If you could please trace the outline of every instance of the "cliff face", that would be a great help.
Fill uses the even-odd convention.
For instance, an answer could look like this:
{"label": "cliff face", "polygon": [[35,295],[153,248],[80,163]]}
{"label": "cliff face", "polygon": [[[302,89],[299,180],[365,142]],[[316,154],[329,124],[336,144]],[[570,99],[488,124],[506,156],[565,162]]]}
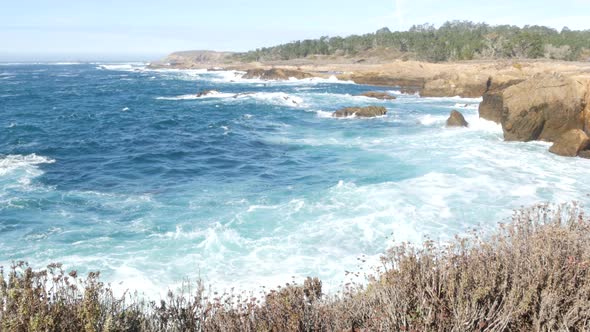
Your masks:
{"label": "cliff face", "polygon": [[518,84],[524,81],[524,78],[505,77],[499,76],[489,77],[486,86],[486,90],[483,94],[482,101],[479,106],[479,116],[487,120],[493,121],[500,124],[502,122],[503,100],[503,94],[504,90],[511,86]]}
{"label": "cliff face", "polygon": [[485,72],[463,72],[455,73],[451,72],[441,74],[433,79],[426,82],[420,96],[427,97],[440,97],[459,96],[467,98],[477,98],[482,96],[488,88],[489,75]]}
{"label": "cliff face", "polygon": [[[547,61],[478,61],[451,63],[429,63],[413,61],[395,61],[380,63],[352,63],[329,58],[321,60],[307,59],[303,62],[279,61],[260,63],[241,63],[232,53],[205,51],[174,52],[161,63],[151,66],[158,68],[205,68],[222,67],[226,69],[246,71],[245,78],[278,79],[317,77],[328,77],[335,74],[340,79],[353,81],[359,84],[398,87],[405,92],[418,92],[424,97],[483,97],[479,110],[480,117],[500,123],[504,132],[504,138],[509,141],[524,141],[539,140],[555,142],[567,132],[578,129],[590,134],[590,63]],[[580,154],[590,154],[584,149]]]}
{"label": "cliff face", "polygon": [[534,77],[514,86],[507,88],[503,93],[502,126],[504,130],[505,139],[511,141],[521,141],[540,140],[553,142],[563,134],[572,129],[580,129],[585,130],[588,110],[588,98],[589,86],[587,81],[557,74]]}
{"label": "cliff face", "polygon": [[[590,134],[590,75],[565,75],[553,73],[551,74],[539,74],[519,83],[514,82],[509,87],[490,89],[485,93],[479,109],[480,117],[501,123],[506,141],[526,141],[539,140],[558,143],[558,147],[552,148],[552,152],[567,149],[567,144],[576,140],[566,139],[572,132]],[[579,152],[580,148],[575,148],[571,151]],[[557,153],[563,155],[571,155],[571,153]]]}
{"label": "cliff face", "polygon": [[399,87],[403,89],[410,89],[414,91],[420,91],[424,88],[425,80],[423,77],[401,76],[396,73],[372,72],[363,72],[361,73],[356,73],[348,75],[340,75],[338,79],[350,80],[358,84],[363,84],[367,85],[391,87]]}

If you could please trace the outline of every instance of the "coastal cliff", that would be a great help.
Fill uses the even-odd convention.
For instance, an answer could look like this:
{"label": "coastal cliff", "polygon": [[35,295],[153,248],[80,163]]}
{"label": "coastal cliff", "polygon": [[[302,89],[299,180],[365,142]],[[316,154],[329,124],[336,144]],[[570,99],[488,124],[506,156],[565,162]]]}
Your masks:
{"label": "coastal cliff", "polygon": [[[162,61],[151,65],[155,68],[194,68],[238,70],[246,73],[244,77],[271,80],[297,79],[335,76],[339,79],[352,81],[358,84],[399,88],[402,92],[418,93],[423,97],[451,97],[482,98],[479,108],[480,117],[501,124],[506,141],[527,141],[538,140],[555,142],[570,130],[579,129],[587,135],[590,131],[590,62],[576,62],[523,60],[467,61],[452,63],[436,63],[396,60],[380,63],[359,61],[342,57],[338,58],[299,59],[283,61],[253,62],[243,62],[232,53],[208,51],[175,52]],[[587,155],[583,146],[578,154]]]}
{"label": "coastal cliff", "polygon": [[[568,75],[554,72],[549,74],[538,74],[521,82],[514,82],[502,88],[490,89],[484,93],[482,102],[479,108],[480,117],[502,124],[505,141],[529,141],[538,140],[556,143],[550,151],[563,156],[576,156],[585,150],[588,146],[585,136],[590,133],[590,75],[581,73],[576,75]],[[571,139],[575,137],[580,139]]]}

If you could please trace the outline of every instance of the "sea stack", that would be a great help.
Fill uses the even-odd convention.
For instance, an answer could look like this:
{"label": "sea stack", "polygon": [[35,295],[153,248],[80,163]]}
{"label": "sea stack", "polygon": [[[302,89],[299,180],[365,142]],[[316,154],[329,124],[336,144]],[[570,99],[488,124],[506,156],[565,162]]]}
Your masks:
{"label": "sea stack", "polygon": [[468,123],[465,119],[462,113],[459,112],[455,110],[453,110],[450,114],[450,115],[446,122],[446,126],[449,127],[468,127]]}

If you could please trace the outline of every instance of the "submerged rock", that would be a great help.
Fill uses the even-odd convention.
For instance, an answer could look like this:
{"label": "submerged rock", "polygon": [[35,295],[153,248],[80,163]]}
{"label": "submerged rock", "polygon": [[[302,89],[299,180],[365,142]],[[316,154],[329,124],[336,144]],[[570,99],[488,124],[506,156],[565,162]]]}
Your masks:
{"label": "submerged rock", "polygon": [[349,107],[341,109],[337,111],[332,114],[333,117],[347,117],[351,116],[362,117],[374,117],[386,115],[387,111],[385,107],[379,106],[370,106],[366,107]]}
{"label": "submerged rock", "polygon": [[273,68],[271,69],[251,69],[247,70],[243,78],[248,79],[276,80],[287,80],[291,78],[299,79],[310,78],[314,75],[298,70]]}
{"label": "submerged rock", "polygon": [[393,96],[386,92],[372,91],[370,91],[368,92],[363,93],[359,96],[363,96],[365,97],[378,99],[383,100],[395,100],[396,98],[397,97]]}
{"label": "submerged rock", "polygon": [[215,90],[204,90],[200,92],[195,96],[200,97],[202,97],[211,95],[215,95],[219,94],[219,92]]}
{"label": "submerged rock", "polygon": [[451,111],[450,115],[446,122],[446,126],[449,127],[468,127],[468,123],[465,119],[462,113],[459,112],[455,110]]}
{"label": "submerged rock", "polygon": [[585,150],[590,144],[590,140],[587,135],[583,130],[577,129],[572,129],[559,137],[551,147],[549,151],[555,154],[562,156],[574,157],[578,155],[580,151]]}

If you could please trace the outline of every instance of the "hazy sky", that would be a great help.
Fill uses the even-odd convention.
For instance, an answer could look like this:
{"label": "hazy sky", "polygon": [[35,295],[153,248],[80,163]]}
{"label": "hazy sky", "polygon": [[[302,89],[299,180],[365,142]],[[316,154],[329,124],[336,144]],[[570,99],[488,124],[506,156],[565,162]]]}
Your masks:
{"label": "hazy sky", "polygon": [[459,19],[496,24],[512,24],[516,25],[535,24],[546,25],[559,29],[566,25],[572,29],[590,29],[590,0],[527,0],[523,1],[503,0],[476,2],[469,0],[304,0],[290,1],[252,0],[248,1],[232,0],[203,1],[175,0],[157,1],[153,0],[2,0],[0,12],[0,60],[64,58],[71,59],[113,58],[156,57],[176,50],[199,49],[232,50],[247,50],[298,39],[371,32],[385,26],[393,30],[408,29],[411,25],[428,22],[438,25],[447,20]]}

